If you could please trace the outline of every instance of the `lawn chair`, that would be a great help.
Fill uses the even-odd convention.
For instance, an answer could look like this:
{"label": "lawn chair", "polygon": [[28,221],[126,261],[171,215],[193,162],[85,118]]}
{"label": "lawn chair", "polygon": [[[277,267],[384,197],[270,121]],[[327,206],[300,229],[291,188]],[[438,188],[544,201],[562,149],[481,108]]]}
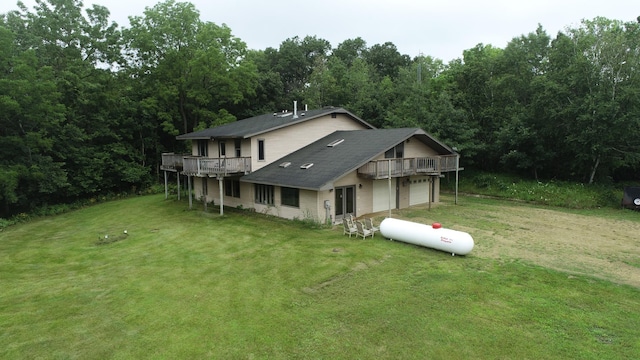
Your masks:
{"label": "lawn chair", "polygon": [[365,228],[361,221],[355,221],[356,226],[357,230],[357,236],[362,236],[364,240],[367,236],[371,235],[372,239],[373,237],[373,232]]}
{"label": "lawn chair", "polygon": [[373,220],[370,218],[365,218],[364,221],[364,225],[366,229],[372,232],[372,238],[374,234],[375,236],[375,232],[378,231],[379,231],[379,227],[374,226],[373,224]]}
{"label": "lawn chair", "polygon": [[357,229],[355,226],[355,225],[350,224],[350,223],[346,217],[344,218],[343,219],[343,228],[344,226],[343,234],[348,234],[350,238],[352,234],[358,234]]}

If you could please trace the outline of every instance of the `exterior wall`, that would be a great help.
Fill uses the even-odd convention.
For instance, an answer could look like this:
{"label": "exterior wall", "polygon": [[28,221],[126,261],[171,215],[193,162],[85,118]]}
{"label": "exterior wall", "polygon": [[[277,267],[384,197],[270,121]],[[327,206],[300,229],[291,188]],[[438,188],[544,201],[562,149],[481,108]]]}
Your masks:
{"label": "exterior wall", "polygon": [[[354,130],[367,129],[362,124],[343,114],[337,114],[337,118],[333,118],[329,115],[283,128],[253,137],[251,141],[252,172],[275,161],[292,152],[301,148],[337,130]],[[258,139],[264,140],[265,144],[265,161],[258,161]]]}
{"label": "exterior wall", "polygon": [[398,194],[399,198],[397,204],[399,209],[406,208],[410,206],[410,184],[409,177],[403,177],[401,178],[397,178],[397,182]]}
{"label": "exterior wall", "polygon": [[434,197],[433,202],[439,202],[440,196],[440,178],[435,177],[434,179],[433,177],[434,187]]}
{"label": "exterior wall", "polygon": [[[316,191],[304,190],[299,190],[299,208],[283,205],[281,203],[281,199],[279,195],[274,199],[276,206],[280,208],[280,216],[285,218],[292,219],[296,218],[301,219],[306,219],[308,218],[318,220],[317,193]],[[280,187],[278,187],[275,193],[279,194]]]}
{"label": "exterior wall", "polygon": [[[317,210],[319,221],[324,223],[328,221],[335,222],[335,212],[334,195],[333,191],[326,190],[328,191],[321,191],[317,193],[317,197],[318,201],[317,206]],[[324,206],[325,201],[329,201],[330,208],[328,214]]]}
{"label": "exterior wall", "polygon": [[[330,115],[278,130],[250,139],[243,139],[241,146],[241,157],[251,156],[253,171],[278,159],[283,156],[337,130],[355,130],[364,129],[364,126],[345,115],[338,114],[336,118],[331,118]],[[330,204],[329,216],[335,223],[335,195],[333,191],[317,191],[300,190],[300,208],[281,205],[281,187],[274,187],[274,205],[255,204],[254,184],[240,182],[240,198],[231,197],[224,195],[224,206],[252,208],[259,212],[290,219],[297,218],[303,219],[310,217],[322,222],[327,221],[327,212],[323,205],[326,199]],[[387,179],[373,180],[358,177],[356,170],[335,181],[334,187],[355,186],[355,216],[389,210],[389,188]],[[423,176],[415,176],[410,178],[393,178],[391,186],[391,206],[394,210],[397,205],[401,208],[428,203],[431,183]],[[193,177],[194,200],[199,201],[203,195],[202,180],[207,179],[207,201],[220,205],[220,196],[219,181],[215,178],[205,178]],[[405,158],[428,156],[436,156],[436,152],[417,139],[412,138],[405,142],[404,153]],[[265,161],[257,161],[257,139],[265,139]],[[208,141],[208,157],[218,157],[218,141]],[[227,157],[235,157],[235,145],[233,140],[226,140],[226,149]],[[440,179],[432,176],[434,183],[434,202],[439,202]],[[192,152],[195,156],[198,150],[197,141],[192,143]],[[384,152],[375,159],[384,160]]]}
{"label": "exterior wall", "polygon": [[404,148],[404,157],[407,158],[423,157],[428,156],[437,156],[438,153],[419,140],[415,138],[411,138],[405,141]]}
{"label": "exterior wall", "polygon": [[[355,212],[354,216],[361,216],[361,215],[373,212],[373,180],[358,177],[357,171],[353,171],[338,180],[334,183],[334,187],[351,186],[355,186]],[[334,194],[331,193],[332,197],[330,198],[332,209],[332,219],[336,219],[335,210],[335,201]]]}
{"label": "exterior wall", "polygon": [[[307,190],[299,190],[299,207],[294,207],[281,204],[281,187],[276,186],[274,189],[274,204],[270,205],[258,204],[254,202],[253,195],[253,190],[251,201],[247,204],[243,204],[244,207],[250,208],[254,208],[256,212],[262,213],[289,219],[295,219],[293,218],[303,219],[310,218],[319,221],[324,221],[324,213],[319,214],[318,210],[318,192]],[[253,184],[249,184],[253,189]]]}

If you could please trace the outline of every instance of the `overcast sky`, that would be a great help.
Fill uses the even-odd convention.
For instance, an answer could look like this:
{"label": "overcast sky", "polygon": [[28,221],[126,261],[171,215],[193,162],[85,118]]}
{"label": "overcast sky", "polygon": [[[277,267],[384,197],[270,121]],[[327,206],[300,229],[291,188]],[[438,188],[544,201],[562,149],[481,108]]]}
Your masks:
{"label": "overcast sky", "polygon": [[[539,23],[552,37],[567,26],[576,27],[582,19],[592,19],[598,16],[625,21],[635,21],[640,14],[640,0],[471,0],[333,0],[307,1],[282,0],[191,0],[200,13],[201,20],[227,25],[235,36],[240,38],[252,49],[278,48],[282,41],[295,36],[304,37],[309,35],[328,40],[334,48],[344,40],[362,37],[369,47],[389,41],[395,44],[400,53],[415,57],[421,53],[448,61],[461,57],[463,51],[481,43],[503,48],[514,37],[535,31]],[[128,16],[142,16],[145,7],[152,7],[159,1],[153,0],[84,0],[85,7],[91,4],[105,5],[110,11],[112,19],[120,25],[129,27]],[[0,0],[0,14],[17,9],[17,0]],[[22,0],[31,9],[36,0]]]}

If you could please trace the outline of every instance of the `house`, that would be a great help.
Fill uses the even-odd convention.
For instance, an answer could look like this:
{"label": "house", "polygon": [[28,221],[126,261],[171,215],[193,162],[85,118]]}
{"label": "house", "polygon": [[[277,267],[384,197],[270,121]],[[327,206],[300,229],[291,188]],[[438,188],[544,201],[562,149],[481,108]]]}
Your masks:
{"label": "house", "polygon": [[323,109],[266,114],[217,127],[178,136],[179,140],[192,140],[192,155],[163,154],[163,170],[177,172],[187,177],[189,186],[193,185],[196,199],[212,201],[219,205],[230,206],[248,208],[286,218],[309,218],[321,222],[336,222],[349,213],[358,216],[370,213],[439,201],[440,176],[445,172],[458,170],[458,154],[419,128],[377,129],[343,108],[328,107]]}

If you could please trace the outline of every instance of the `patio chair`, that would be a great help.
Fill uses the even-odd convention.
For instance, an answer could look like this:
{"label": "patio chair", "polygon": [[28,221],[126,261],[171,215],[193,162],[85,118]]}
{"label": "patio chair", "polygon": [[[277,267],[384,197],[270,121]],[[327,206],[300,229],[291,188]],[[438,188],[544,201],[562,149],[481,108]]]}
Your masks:
{"label": "patio chair", "polygon": [[373,232],[365,228],[361,221],[355,221],[356,226],[357,230],[357,236],[362,236],[364,240],[367,236],[371,235],[372,239],[373,237]]}
{"label": "patio chair", "polygon": [[371,218],[365,218],[364,221],[364,227],[372,232],[372,238],[374,234],[375,236],[375,232],[378,231],[379,231],[379,227],[374,226],[373,221]]}
{"label": "patio chair", "polygon": [[346,234],[348,234],[350,238],[352,234],[358,234],[357,229],[353,224],[352,226],[346,217],[344,218],[343,219],[343,235]]}

